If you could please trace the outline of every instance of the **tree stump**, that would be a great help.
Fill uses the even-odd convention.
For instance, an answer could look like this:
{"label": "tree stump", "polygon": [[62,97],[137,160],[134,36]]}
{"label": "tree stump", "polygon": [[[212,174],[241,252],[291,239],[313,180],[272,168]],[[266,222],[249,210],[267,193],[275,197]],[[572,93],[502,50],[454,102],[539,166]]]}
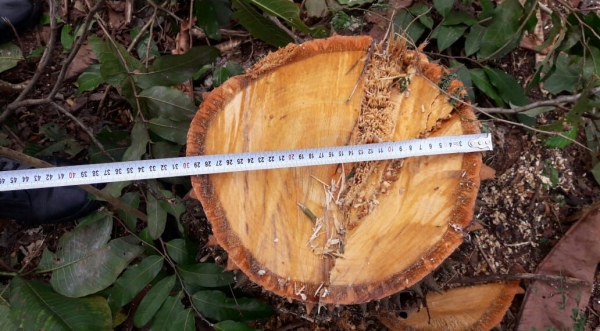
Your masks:
{"label": "tree stump", "polygon": [[[218,243],[228,252],[228,256],[252,281],[281,296],[312,303],[356,304],[382,298],[413,285],[435,269],[463,240],[462,228],[470,222],[479,185],[480,155],[476,153],[434,156],[372,162],[196,176],[191,178],[195,193],[201,202]],[[429,63],[418,51],[408,50],[405,43],[398,39],[375,43],[367,36],[351,37],[336,36],[299,45],[291,45],[267,56],[244,75],[233,77],[206,97],[192,123],[188,136],[187,155],[197,155],[311,148],[392,141],[435,136],[479,133],[478,125],[469,105],[454,100],[462,99],[466,93],[460,82],[438,65]]]}

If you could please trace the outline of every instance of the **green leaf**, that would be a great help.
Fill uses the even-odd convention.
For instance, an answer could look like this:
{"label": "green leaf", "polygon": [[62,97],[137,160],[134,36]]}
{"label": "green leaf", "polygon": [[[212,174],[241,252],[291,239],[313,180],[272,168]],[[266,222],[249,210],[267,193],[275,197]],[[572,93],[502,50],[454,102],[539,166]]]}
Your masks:
{"label": "green leaf", "polygon": [[499,5],[494,12],[492,22],[488,27],[483,35],[481,48],[478,54],[478,59],[497,59],[504,56],[517,47],[522,37],[523,32],[520,28],[520,19],[523,14],[523,8],[517,0],[506,0]]}
{"label": "green leaf", "polygon": [[163,304],[157,313],[153,320],[152,326],[150,327],[149,331],[157,331],[170,330],[173,322],[180,313],[184,311],[184,306],[180,303],[183,296],[183,292],[178,292],[177,295],[168,297]]}
{"label": "green leaf", "polygon": [[465,55],[469,56],[475,53],[480,50],[483,36],[486,30],[487,29],[478,24],[470,26],[470,31],[466,37],[465,44]]}
{"label": "green leaf", "polygon": [[422,35],[425,30],[425,26],[418,20],[414,20],[414,16],[405,9],[400,9],[396,14],[393,19],[395,32],[401,34],[405,34],[409,40],[416,42]]}
{"label": "green leaf", "polygon": [[[555,135],[545,140],[545,145],[550,148],[564,148],[572,144],[572,141],[557,135]],[[576,126],[575,126],[569,131],[561,133],[566,137],[573,139],[575,139],[577,135],[577,131],[578,131]]]}
{"label": "green leaf", "polygon": [[148,323],[160,308],[175,285],[176,276],[172,275],[161,280],[149,290],[140,303],[134,317],[134,324],[139,328],[141,328]]}
{"label": "green leaf", "polygon": [[73,33],[72,32],[72,27],[70,24],[66,24],[62,27],[61,32],[61,43],[63,46],[64,52],[68,52],[72,48],[74,41],[75,37]]}
{"label": "green leaf", "polygon": [[494,13],[494,8],[493,4],[491,0],[480,0],[480,2],[482,9],[478,17],[478,20],[481,21],[492,16]]}
{"label": "green leaf", "polygon": [[425,4],[423,3],[415,3],[414,5],[409,8],[408,9],[409,12],[416,17],[418,17],[419,21],[426,27],[430,29],[432,29],[434,24],[434,22],[429,13],[431,8]]}
{"label": "green leaf", "polygon": [[470,73],[469,72],[465,65],[457,61],[451,59],[450,63],[452,68],[458,68],[458,72],[457,70],[456,73],[459,79],[462,83],[466,90],[469,98],[471,100],[475,100],[475,96],[473,90],[473,86]]}
{"label": "green leaf", "polygon": [[526,96],[524,90],[518,82],[511,76],[500,70],[487,67],[483,68],[493,86],[494,86],[505,103],[518,106],[522,106],[528,104],[529,100]]}
{"label": "green leaf", "polygon": [[24,59],[21,49],[14,44],[9,42],[9,43],[0,44],[0,73],[15,67],[18,63],[20,61]]}
{"label": "green leaf", "polygon": [[555,63],[555,71],[548,73],[548,74],[544,82],[544,88],[553,94],[557,94],[563,91],[573,93],[579,85],[579,83],[582,67],[581,62],[571,63],[571,58],[563,53],[560,53]]}
{"label": "green leaf", "polygon": [[167,140],[183,145],[187,144],[187,133],[189,129],[190,122],[177,122],[161,117],[150,119],[148,126],[150,130],[155,133],[159,136]]}
{"label": "green leaf", "polygon": [[12,321],[10,317],[10,307],[7,305],[1,304],[0,307],[0,330],[7,331],[19,331],[19,329]]}
{"label": "green leaf", "polygon": [[160,57],[154,61],[147,72],[141,72],[133,75],[133,79],[140,88],[147,89],[153,86],[170,86],[180,84],[187,80],[191,79],[198,69],[204,65],[213,62],[219,54],[219,50],[211,46],[198,46],[192,48],[186,53],[178,55],[169,55]]}
{"label": "green leaf", "polygon": [[219,86],[231,77],[243,74],[244,70],[242,66],[237,63],[232,61],[228,61],[224,66],[214,69],[213,78],[214,86],[217,87]]}
{"label": "green leaf", "polygon": [[243,323],[226,320],[228,321],[223,321],[213,325],[215,331],[258,331],[258,329],[252,328]]}
{"label": "green leaf", "polygon": [[202,0],[194,2],[194,12],[199,26],[211,39],[220,40],[221,36],[219,26],[227,24],[231,18],[232,12],[228,2],[221,0]]}
{"label": "green leaf", "polygon": [[451,10],[453,6],[454,2],[453,0],[434,0],[433,3],[435,8],[441,16],[445,17]]}
{"label": "green leaf", "polygon": [[591,171],[594,178],[599,185],[600,183],[600,163],[599,163],[594,166],[594,167]]}
{"label": "green leaf", "polygon": [[[139,40],[136,45],[136,52],[139,58],[144,61],[152,57],[159,57],[160,53],[156,44],[154,41],[150,39],[150,35],[147,31]],[[135,28],[130,31],[130,35],[133,40],[139,33],[139,28]]]}
{"label": "green leaf", "polygon": [[111,236],[113,222],[110,214],[93,223],[77,227],[60,238],[56,253],[52,253],[46,249],[43,253],[41,261],[38,267],[39,272],[52,272],[52,277],[50,283],[56,292],[69,297],[80,297],[95,293],[113,284],[118,276],[133,259],[143,252],[143,248],[129,243],[123,238],[116,239],[109,241]]}
{"label": "green leaf", "polygon": [[157,159],[170,158],[179,157],[181,152],[181,146],[176,144],[164,141],[158,141],[151,145],[152,154],[153,158]]}
{"label": "green leaf", "polygon": [[147,204],[148,226],[150,237],[155,240],[161,236],[164,231],[166,223],[167,217],[167,213],[159,204],[157,199],[150,193],[147,197]]}
{"label": "green leaf", "polygon": [[198,264],[184,265],[178,265],[177,269],[183,279],[187,284],[205,287],[217,287],[226,286],[235,282],[233,274],[229,272],[225,272],[223,268],[213,263],[196,263]]}
{"label": "green leaf", "polygon": [[545,107],[539,107],[531,109],[527,111],[523,112],[517,114],[517,118],[519,122],[531,127],[533,127],[536,123],[536,117],[539,115],[555,109],[555,107],[547,106]]}
{"label": "green leaf", "polygon": [[[129,192],[125,194],[120,198],[121,202],[122,202],[134,208],[134,209],[138,209],[140,201],[140,196],[138,192],[132,191],[134,192]],[[122,210],[118,210],[118,214],[129,230],[135,231],[137,222],[137,218],[134,216],[125,212]]]}
{"label": "green leaf", "polygon": [[161,199],[159,201],[160,206],[168,213],[170,214],[178,220],[180,220],[182,215],[186,210],[180,197],[175,196],[171,191],[162,189],[158,191],[161,195]]}
{"label": "green leaf", "polygon": [[[141,158],[146,152],[147,145],[150,140],[147,129],[146,124],[138,117],[132,129],[131,134],[132,142],[123,155],[122,161],[133,161],[140,160]],[[116,182],[110,183],[102,190],[114,197],[119,197],[123,188],[129,185],[132,181],[128,181],[124,182]]]}
{"label": "green leaf", "polygon": [[488,77],[483,69],[470,69],[469,72],[474,85],[485,94],[494,101],[495,105],[499,107],[503,107],[504,103],[502,99],[495,88],[491,84]]}
{"label": "green leaf", "polygon": [[440,25],[435,29],[438,30],[437,41],[438,50],[442,51],[449,47],[457,41],[464,33],[469,26],[463,25],[456,25],[448,26]]}
{"label": "green leaf", "polygon": [[85,91],[90,91],[95,89],[101,84],[105,82],[105,81],[100,72],[100,64],[93,64],[88,67],[78,78],[77,83],[77,90],[74,96],[78,96]]}
{"label": "green leaf", "polygon": [[50,283],[56,292],[71,297],[80,297],[94,293],[104,289],[113,284],[119,275],[127,265],[143,251],[142,247],[130,243],[124,238],[115,239],[108,242],[112,232],[112,217],[109,213],[93,223],[77,227],[60,238],[56,254],[52,253],[46,249],[42,255],[42,259],[38,267],[39,272],[52,272]]}
{"label": "green leaf", "polygon": [[195,258],[198,251],[198,247],[199,246],[187,239],[178,238],[170,241],[165,244],[168,253],[171,258],[179,265],[187,265],[195,263]]}
{"label": "green leaf", "polygon": [[[103,145],[106,152],[116,161],[121,161],[124,154],[131,142],[130,137],[130,133],[127,131],[112,131],[107,125],[102,131],[96,134],[96,139]],[[88,154],[89,152],[90,163],[103,163],[114,162],[94,144],[92,144],[89,149]]]}
{"label": "green leaf", "polygon": [[245,298],[237,298],[235,299],[226,297],[223,292],[211,290],[199,291],[192,296],[192,304],[207,317],[219,321],[229,320],[238,321],[245,321],[257,319],[266,318],[272,315],[273,309],[266,303],[255,299]]}
{"label": "green leaf", "polygon": [[177,314],[176,318],[171,327],[169,331],[194,331],[196,330],[195,326],[195,322],[194,313],[191,309],[185,309]]}
{"label": "green leaf", "polygon": [[190,96],[174,88],[162,86],[154,86],[142,91],[139,95],[141,100],[145,100],[148,106],[151,116],[156,117],[161,116],[175,121],[190,120],[195,114],[198,108],[190,98]]}
{"label": "green leaf", "polygon": [[51,330],[55,331],[70,330],[87,330],[91,331],[112,330],[111,312],[104,298],[97,296],[76,299],[65,297],[54,292],[47,284],[33,280],[27,281],[17,276],[11,282],[11,293],[10,300],[12,320],[24,330]]}
{"label": "green leaf", "polygon": [[477,23],[478,21],[468,13],[461,11],[455,11],[447,15],[441,23],[441,25],[448,26],[463,24],[469,26],[471,26]]}
{"label": "green leaf", "polygon": [[233,15],[233,19],[239,23],[255,37],[275,47],[282,47],[294,41],[293,38],[280,28],[273,22],[265,17],[245,0],[232,0],[232,7],[236,10]]}
{"label": "green leaf", "polygon": [[163,267],[164,259],[158,255],[152,255],[145,258],[139,263],[128,268],[117,280],[114,287],[109,290],[109,304],[117,308],[121,307],[132,301],[138,293],[139,293],[153,280]]}
{"label": "green leaf", "polygon": [[256,6],[266,14],[278,17],[282,19],[292,27],[316,38],[324,38],[328,36],[329,32],[324,26],[318,26],[314,28],[307,27],[300,18],[300,9],[296,4],[288,0],[244,0]]}
{"label": "green leaf", "polygon": [[95,36],[88,37],[88,42],[98,59],[101,65],[100,68],[100,73],[107,83],[116,87],[121,87],[129,81],[130,73],[137,72],[144,72],[145,69],[140,61],[131,56],[121,44],[111,42],[110,40],[106,42]]}

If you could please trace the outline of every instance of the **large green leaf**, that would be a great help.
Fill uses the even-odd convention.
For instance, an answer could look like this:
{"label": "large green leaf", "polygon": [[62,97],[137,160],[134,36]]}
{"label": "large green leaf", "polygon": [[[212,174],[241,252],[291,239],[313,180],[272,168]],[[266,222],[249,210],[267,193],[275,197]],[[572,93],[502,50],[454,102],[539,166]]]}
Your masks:
{"label": "large green leaf", "polygon": [[476,87],[493,100],[496,105],[500,107],[504,106],[504,102],[494,87],[490,82],[488,77],[483,69],[470,69],[469,71],[473,83]]}
{"label": "large green leaf", "polygon": [[169,331],[196,331],[195,324],[195,318],[194,313],[192,309],[186,309],[178,313]]}
{"label": "large green leaf", "polygon": [[476,18],[475,18],[469,14],[463,11],[456,11],[449,13],[444,19],[441,24],[442,25],[448,26],[462,24],[470,26],[477,23],[478,22]]}
{"label": "large green leaf", "polygon": [[205,287],[215,287],[226,286],[235,282],[233,274],[229,272],[225,272],[223,268],[213,263],[197,263],[199,264],[185,265],[178,265],[177,269],[180,275],[187,284]]}
{"label": "large green leaf", "polygon": [[62,236],[58,244],[57,253],[52,253],[46,249],[43,253],[38,269],[42,272],[52,272],[52,277],[50,283],[56,292],[69,297],[80,297],[95,293],[113,284],[118,276],[133,259],[143,252],[143,247],[129,243],[125,238],[120,238],[109,241],[111,236],[113,223],[111,215],[107,215],[93,223],[78,227]]}
{"label": "large green leaf", "polygon": [[466,37],[465,44],[465,55],[469,56],[477,52],[481,47],[482,37],[486,30],[487,29],[478,24],[470,26],[470,31]]}
{"label": "large green leaf", "polygon": [[148,217],[148,224],[149,234],[152,239],[156,240],[161,236],[164,231],[166,225],[167,215],[166,210],[161,207],[158,200],[152,194],[148,194],[147,199],[147,205],[146,209]]}
{"label": "large green leaf", "polygon": [[106,42],[95,36],[89,36],[88,42],[98,59],[101,65],[100,68],[100,72],[104,80],[108,83],[113,86],[121,87],[126,84],[129,77],[133,72],[143,73],[145,69],[140,61],[131,56],[123,46],[117,42],[107,41]]}
{"label": "large green leaf", "polygon": [[[103,145],[106,152],[116,161],[121,161],[124,154],[131,142],[129,131],[112,131],[107,125],[102,131],[96,134],[96,139]],[[109,157],[96,146],[96,144],[92,144],[89,149],[88,153],[90,158],[90,163],[104,163],[113,162]]]}
{"label": "large green leaf", "polygon": [[406,9],[400,9],[397,13],[393,18],[395,32],[401,34],[406,35],[407,38],[413,42],[415,42],[421,37],[425,30],[425,26],[419,20],[415,20],[414,16]]}
{"label": "large green leaf", "polygon": [[418,17],[419,21],[426,27],[430,29],[432,29],[434,24],[434,22],[432,18],[431,17],[430,12],[431,8],[425,4],[423,3],[416,3],[408,9],[410,13],[416,17]]}
{"label": "large green leaf", "polygon": [[134,323],[139,329],[148,323],[160,308],[175,285],[176,277],[177,276],[174,275],[164,278],[151,288],[140,303],[134,317]]}
{"label": "large green leaf", "polygon": [[464,33],[468,27],[467,25],[461,25],[453,25],[449,26],[441,25],[436,28],[437,32],[437,46],[439,51],[442,51],[449,47],[457,41]]}
{"label": "large green leaf", "polygon": [[492,22],[488,27],[483,35],[481,48],[478,54],[478,59],[497,59],[504,56],[517,47],[524,32],[520,28],[520,19],[523,14],[523,8],[518,0],[505,0],[495,9]]}
{"label": "large green leaf", "polygon": [[219,67],[214,70],[213,75],[213,82],[215,87],[217,87],[224,83],[228,79],[234,76],[243,74],[244,70],[242,66],[237,63],[232,61],[228,61],[224,66]]}
{"label": "large green leaf", "polygon": [[11,282],[11,295],[10,299],[11,309],[11,316],[14,322],[25,331],[49,330],[56,331],[70,330],[75,331],[85,330],[90,331],[112,330],[112,320],[110,310],[105,299],[97,296],[82,298],[68,298],[53,292],[49,285],[34,280],[26,281],[19,277],[15,277]]}
{"label": "large green leaf", "polygon": [[300,18],[300,9],[296,4],[288,0],[244,0],[256,6],[266,14],[278,17],[284,20],[289,25],[298,30],[317,38],[322,38],[327,37],[329,33],[327,29],[321,25],[314,28],[311,28],[304,24]]}
{"label": "large green leaf", "polygon": [[500,70],[487,67],[483,68],[492,85],[495,87],[503,101],[509,104],[520,106],[528,104],[530,100],[525,96],[525,91],[517,81],[511,76]]}
{"label": "large green leaf", "polygon": [[77,90],[74,96],[78,96],[85,91],[90,91],[95,89],[101,84],[105,82],[105,81],[100,72],[100,64],[93,64],[88,67],[77,79]]}
{"label": "large green leaf", "polygon": [[163,267],[164,259],[158,255],[152,255],[143,259],[139,264],[132,266],[125,271],[122,276],[118,278],[114,286],[109,291],[109,305],[114,308],[119,308],[132,301],[138,293],[142,291],[146,285],[150,283],[153,280]]}
{"label": "large green leaf", "polygon": [[179,265],[186,265],[195,263],[195,257],[198,251],[198,246],[190,240],[181,238],[177,238],[170,241],[165,244],[167,251],[170,257]]}
{"label": "large green leaf", "polygon": [[[132,142],[123,155],[122,161],[133,161],[140,160],[142,156],[146,153],[147,145],[150,140],[148,133],[148,129],[142,119],[138,117],[131,131],[131,136]],[[127,186],[132,182],[128,181],[124,182],[116,182],[110,183],[102,190],[108,193],[115,197],[119,197],[123,188]]]}
{"label": "large green leaf", "polygon": [[160,57],[154,61],[147,72],[136,73],[133,78],[137,85],[143,89],[149,88],[153,86],[170,86],[180,84],[187,80],[191,79],[198,69],[204,65],[213,62],[220,53],[217,48],[210,46],[199,46],[192,48],[183,54],[177,55],[169,55]]}
{"label": "large green leaf", "polygon": [[194,116],[198,108],[190,97],[177,89],[163,86],[154,86],[142,91],[139,95],[141,100],[146,100],[150,114],[154,117],[161,116],[175,121],[188,120]]}
{"label": "large green leaf", "polygon": [[182,121],[176,122],[163,117],[158,117],[150,120],[148,124],[149,129],[160,137],[170,141],[175,142],[181,145],[185,145],[187,142],[187,135],[190,125],[190,121]]}
{"label": "large green leaf", "polygon": [[433,3],[435,8],[438,12],[438,13],[444,17],[450,12],[453,6],[454,2],[453,0],[433,0]]}
{"label": "large green leaf", "polygon": [[[133,191],[125,194],[120,198],[121,202],[122,202],[136,209],[139,207],[140,200],[140,196],[138,192]],[[129,230],[135,231],[136,227],[137,219],[136,217],[122,210],[118,210],[118,214]]]}
{"label": "large green leaf", "polygon": [[245,0],[232,0],[232,5],[235,10],[233,18],[251,33],[255,37],[275,47],[282,47],[294,41],[293,38],[280,28],[273,22],[265,17],[257,10]]}
{"label": "large green leaf", "polygon": [[582,67],[581,61],[572,63],[573,58],[563,53],[560,53],[557,58],[555,64],[555,69],[548,74],[543,84],[544,88],[553,94],[557,94],[563,91],[566,91],[572,93],[579,85]]}
{"label": "large green leaf", "polygon": [[245,298],[227,298],[223,292],[211,290],[199,291],[192,296],[192,304],[207,317],[219,321],[229,320],[238,321],[243,321],[266,318],[272,315],[273,309],[266,303],[255,299]]}
{"label": "large green leaf", "polygon": [[211,38],[217,40],[221,40],[221,33],[219,27],[221,25],[227,24],[231,18],[232,12],[229,3],[223,0],[198,0],[194,2],[194,13],[200,28]]}
{"label": "large green leaf", "polygon": [[213,326],[215,331],[258,331],[258,329],[252,328],[243,323],[227,320],[229,321],[223,321],[218,323]]}
{"label": "large green leaf", "polygon": [[8,305],[0,304],[0,330],[7,331],[18,331],[19,329],[13,322],[10,317],[10,308]]}
{"label": "large green leaf", "polygon": [[7,70],[15,67],[18,63],[20,61],[24,59],[22,53],[21,49],[13,43],[5,43],[0,45],[0,73]]}
{"label": "large green leaf", "polygon": [[167,298],[155,316],[152,325],[148,331],[160,331],[173,330],[172,325],[176,318],[180,313],[184,311],[184,307],[181,302],[183,296],[183,292],[178,292],[175,296],[171,296]]}

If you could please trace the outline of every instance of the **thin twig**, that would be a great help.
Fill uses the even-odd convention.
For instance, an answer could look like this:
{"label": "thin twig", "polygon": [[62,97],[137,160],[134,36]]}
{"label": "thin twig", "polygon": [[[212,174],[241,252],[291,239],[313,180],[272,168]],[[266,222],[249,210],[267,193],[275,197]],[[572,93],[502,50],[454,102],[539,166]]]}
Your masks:
{"label": "thin twig", "polygon": [[473,241],[475,242],[476,246],[488,265],[494,274],[495,272],[496,274],[496,268],[495,266],[489,258],[481,246],[477,237],[475,237]]}
{"label": "thin twig", "polygon": [[488,282],[493,282],[511,280],[537,280],[549,282],[556,282],[554,281],[565,282],[571,284],[590,285],[587,281],[581,279],[563,276],[561,275],[536,274],[530,273],[517,273],[515,274],[497,274],[478,276],[471,277],[465,278],[461,278],[448,282],[448,284],[470,284]]}
{"label": "thin twig", "polygon": [[67,110],[53,101],[52,100],[51,104],[67,117],[68,117],[77,124],[87,133],[90,138],[96,145],[108,158],[114,162],[116,162],[116,161],[106,150],[102,143],[99,142],[96,138],[93,132],[84,124]]}
{"label": "thin twig", "polygon": [[[518,107],[512,109],[496,108],[483,108],[475,107],[476,110],[490,114],[496,113],[505,114],[515,114],[524,112],[533,109],[540,107],[549,106],[558,106],[562,104],[571,104],[576,102],[582,95],[582,93],[571,95],[558,97],[554,99],[549,100],[545,100],[534,102],[524,106]],[[596,87],[591,90],[590,94],[600,93],[600,87]]]}
{"label": "thin twig", "polygon": [[[79,187],[91,194],[106,201],[116,208],[132,215],[145,222],[147,222],[148,218],[147,215],[136,209],[120,201],[121,200],[99,190],[91,185],[80,185]],[[7,157],[12,159],[32,166],[36,168],[47,168],[54,167],[54,165],[38,159],[13,150],[0,146],[0,155]]]}
{"label": "thin twig", "polygon": [[303,41],[303,39],[297,36],[290,30],[284,25],[275,17],[271,15],[267,15],[265,16],[281,29],[285,32],[297,43],[302,43]]}

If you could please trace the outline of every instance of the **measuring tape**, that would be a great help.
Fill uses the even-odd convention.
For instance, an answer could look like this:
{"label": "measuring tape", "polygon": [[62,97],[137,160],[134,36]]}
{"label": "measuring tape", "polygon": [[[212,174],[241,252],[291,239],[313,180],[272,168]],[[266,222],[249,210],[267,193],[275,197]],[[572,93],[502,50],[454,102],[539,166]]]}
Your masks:
{"label": "measuring tape", "polygon": [[0,171],[0,191],[6,191],[77,185],[184,176],[258,170],[359,162],[433,155],[476,152],[493,149],[490,133],[469,135],[448,136],[361,145],[319,148],[212,155],[122,162],[9,171]]}

